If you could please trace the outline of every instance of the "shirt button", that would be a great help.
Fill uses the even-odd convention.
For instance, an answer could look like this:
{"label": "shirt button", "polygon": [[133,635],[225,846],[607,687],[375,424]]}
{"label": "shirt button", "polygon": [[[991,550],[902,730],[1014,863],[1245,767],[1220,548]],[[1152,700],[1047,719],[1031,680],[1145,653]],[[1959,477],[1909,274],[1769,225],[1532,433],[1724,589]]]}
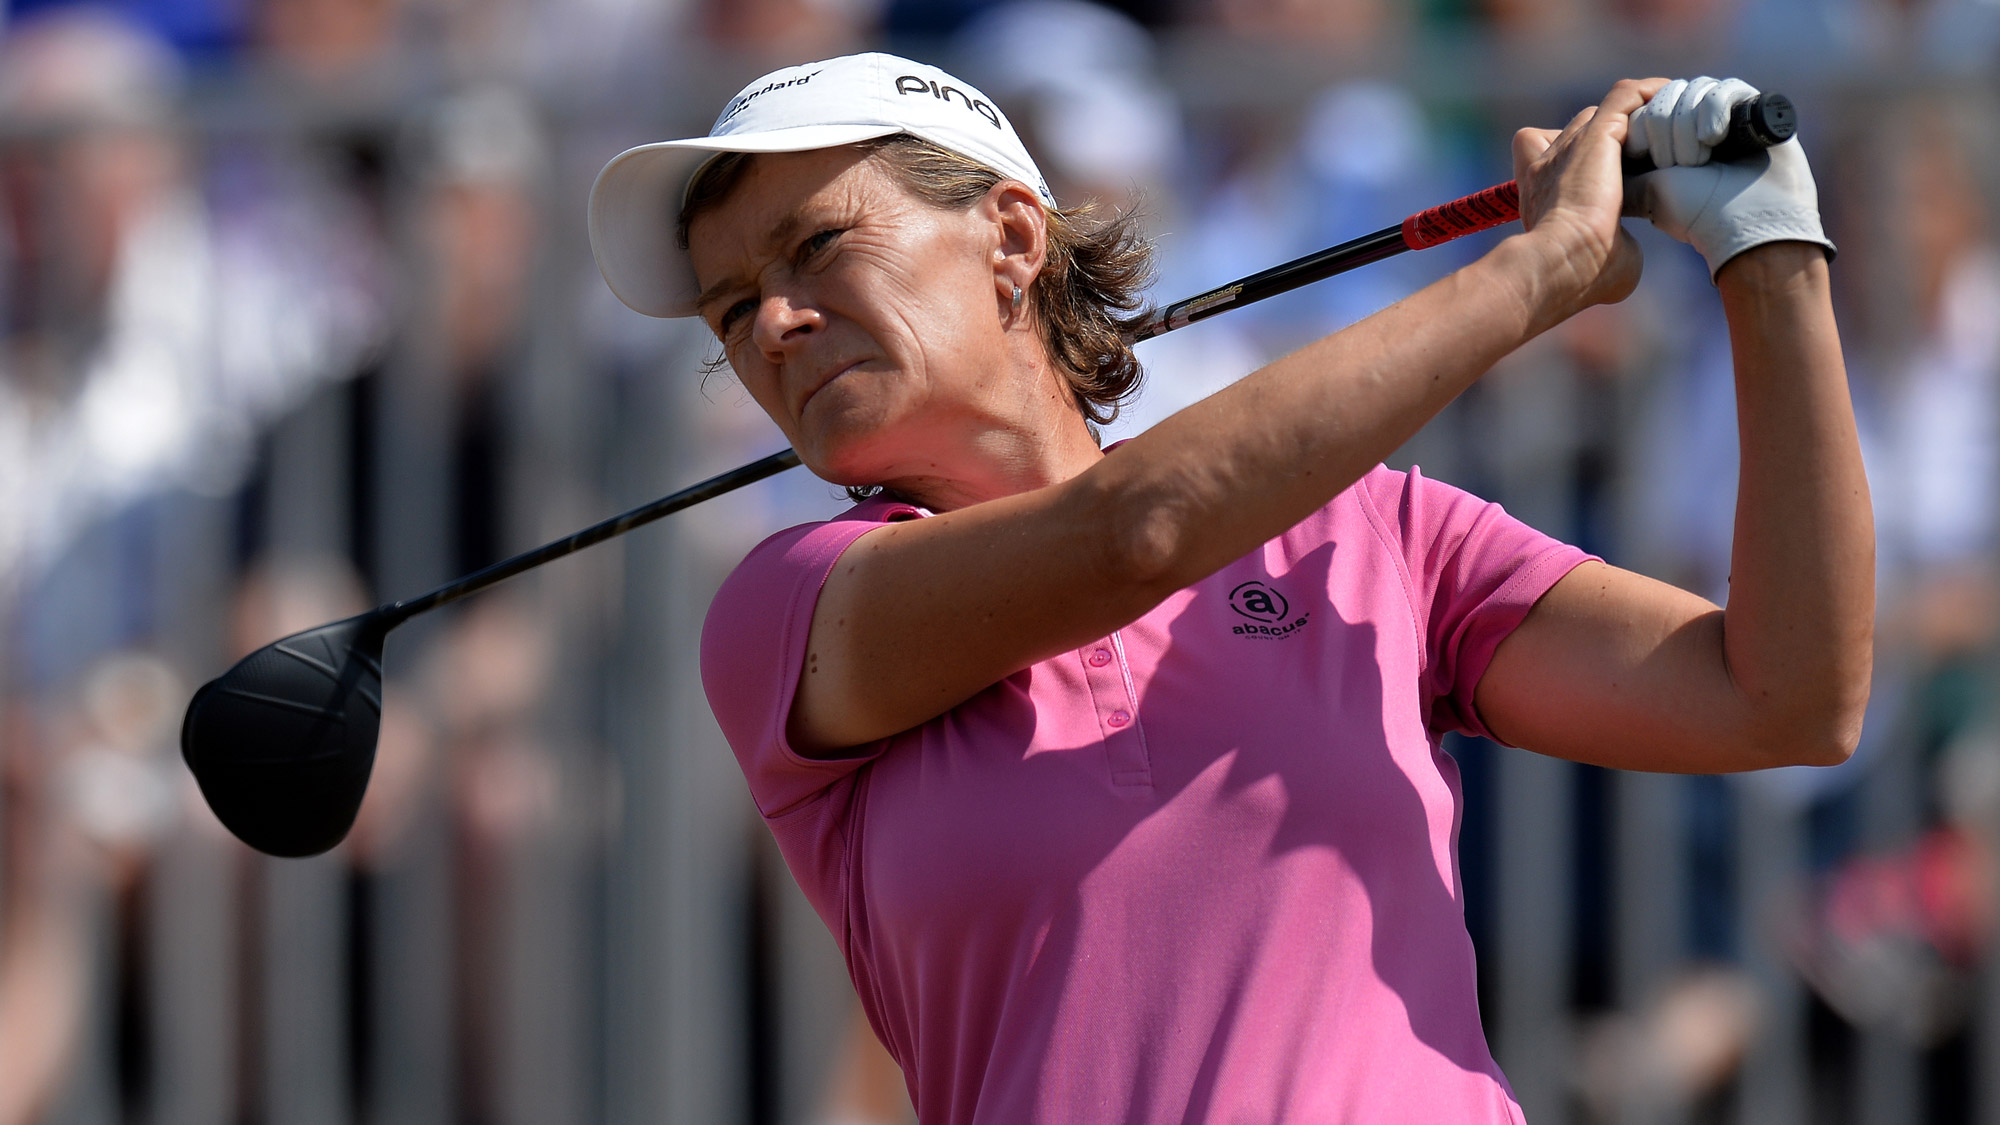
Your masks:
{"label": "shirt button", "polygon": [[1107,721],[1110,726],[1116,728],[1121,728],[1131,722],[1131,716],[1128,711],[1120,709],[1115,711],[1108,717]]}
{"label": "shirt button", "polygon": [[1102,647],[1093,651],[1088,658],[1089,664],[1093,667],[1103,667],[1111,662],[1112,656],[1110,651]]}

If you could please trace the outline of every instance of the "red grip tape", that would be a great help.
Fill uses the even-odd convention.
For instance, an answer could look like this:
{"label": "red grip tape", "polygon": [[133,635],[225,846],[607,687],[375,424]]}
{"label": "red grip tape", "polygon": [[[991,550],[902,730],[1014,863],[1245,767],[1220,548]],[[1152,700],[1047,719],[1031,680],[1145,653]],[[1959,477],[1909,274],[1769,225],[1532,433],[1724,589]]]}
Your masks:
{"label": "red grip tape", "polygon": [[1516,181],[1510,181],[1409,216],[1402,224],[1402,237],[1407,247],[1414,250],[1428,248],[1473,233],[1516,220],[1519,216],[1519,196]]}

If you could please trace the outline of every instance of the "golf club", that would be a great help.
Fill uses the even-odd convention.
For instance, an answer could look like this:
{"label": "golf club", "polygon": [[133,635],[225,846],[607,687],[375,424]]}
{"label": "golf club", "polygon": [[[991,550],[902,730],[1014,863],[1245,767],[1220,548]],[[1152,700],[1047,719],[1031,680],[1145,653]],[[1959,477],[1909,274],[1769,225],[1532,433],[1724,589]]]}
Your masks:
{"label": "golf club", "polygon": [[[1271,268],[1161,308],[1131,335],[1136,343],[1234,308],[1238,308],[1410,250],[1424,249],[1519,219],[1518,185],[1512,180],[1409,216],[1398,224]],[[1794,105],[1782,93],[1759,94],[1732,107],[1729,130],[1724,140],[1711,150],[1711,161],[1737,160],[1790,139],[1797,129]],[[1628,178],[1656,170],[1650,158],[1625,156],[1622,169]]]}
{"label": "golf club", "polygon": [[247,845],[274,856],[300,857],[318,854],[338,844],[354,821],[372,768],[381,718],[381,661],[386,633],[411,617],[457,600],[522,572],[800,464],[796,452],[786,449],[716,476],[542,546],[501,561],[411,599],[388,603],[356,616],[287,636],[247,655],[193,695],[181,731],[182,754],[216,817]]}
{"label": "golf club", "polygon": [[[188,705],[181,736],[183,756],[217,818],[243,842],[269,855],[299,857],[325,852],[344,838],[358,812],[374,760],[381,712],[383,646],[388,632],[411,617],[452,602],[528,570],[800,464],[798,455],[788,448],[492,565],[418,596],[280,639],[253,652],[199,690]],[[1407,217],[1402,223],[1246,277],[1162,308],[1130,335],[1136,343],[1186,325],[1406,251],[1430,247],[1519,218],[1518,190],[1511,181]],[[1735,159],[1792,137],[1796,126],[1793,106],[1782,94],[1765,94],[1733,107],[1729,137],[1712,151],[1717,160]],[[1651,163],[1627,160],[1627,176],[1652,171]]]}

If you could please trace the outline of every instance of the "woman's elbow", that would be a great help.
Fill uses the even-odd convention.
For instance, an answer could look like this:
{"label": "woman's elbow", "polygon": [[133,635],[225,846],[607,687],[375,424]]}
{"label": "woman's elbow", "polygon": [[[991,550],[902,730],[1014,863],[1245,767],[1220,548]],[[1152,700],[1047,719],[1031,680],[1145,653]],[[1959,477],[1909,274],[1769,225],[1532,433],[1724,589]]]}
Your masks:
{"label": "woman's elbow", "polygon": [[1868,682],[1864,675],[1857,684],[1852,684],[1830,697],[1774,717],[1759,725],[1751,757],[1757,768],[1794,765],[1827,766],[1841,765],[1853,756],[1860,741],[1868,694]]}
{"label": "woman's elbow", "polygon": [[1850,759],[1858,746],[1861,725],[1857,722],[1852,728],[1819,733],[1814,737],[1797,739],[1790,748],[1792,759],[1784,764],[1814,766],[1837,766]]}

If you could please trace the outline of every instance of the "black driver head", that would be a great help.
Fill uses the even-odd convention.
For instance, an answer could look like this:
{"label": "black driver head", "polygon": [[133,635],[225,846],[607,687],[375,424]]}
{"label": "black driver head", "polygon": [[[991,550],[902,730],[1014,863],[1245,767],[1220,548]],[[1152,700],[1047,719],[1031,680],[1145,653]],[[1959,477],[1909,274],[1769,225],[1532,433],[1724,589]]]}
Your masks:
{"label": "black driver head", "polygon": [[187,710],[181,737],[183,755],[216,817],[245,844],[274,856],[311,856],[332,848],[346,835],[358,811],[374,760],[381,713],[381,657],[390,622],[377,610],[289,636],[253,652],[197,692]]}

